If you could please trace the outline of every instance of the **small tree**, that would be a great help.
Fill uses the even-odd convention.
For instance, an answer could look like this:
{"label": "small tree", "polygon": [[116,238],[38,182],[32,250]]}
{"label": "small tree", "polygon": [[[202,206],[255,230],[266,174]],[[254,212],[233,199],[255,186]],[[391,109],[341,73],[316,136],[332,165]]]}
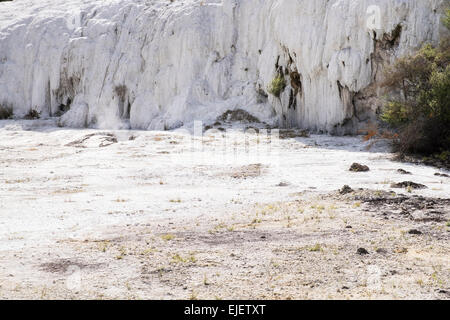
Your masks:
{"label": "small tree", "polygon": [[[385,85],[400,92],[401,96],[388,102],[381,117],[386,122],[399,131],[399,137],[397,143],[398,150],[403,153],[417,153],[428,154],[450,150],[450,41],[447,33],[437,48],[427,44],[415,55],[400,59],[387,73],[387,78]],[[450,30],[450,10],[446,10],[446,14],[443,22]]]}

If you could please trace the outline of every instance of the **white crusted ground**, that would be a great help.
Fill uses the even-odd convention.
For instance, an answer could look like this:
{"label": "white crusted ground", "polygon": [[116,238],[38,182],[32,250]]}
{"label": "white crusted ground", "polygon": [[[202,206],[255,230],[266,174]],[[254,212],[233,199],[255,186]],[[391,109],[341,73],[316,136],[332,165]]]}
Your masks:
{"label": "white crusted ground", "polygon": [[[374,211],[360,200],[340,200],[330,195],[346,184],[355,189],[361,188],[400,193],[410,196],[448,197],[450,190],[449,178],[435,176],[436,168],[392,162],[383,142],[375,143],[370,150],[360,137],[343,137],[315,136],[283,140],[266,150],[266,138],[231,131],[228,140],[220,135],[192,144],[190,138],[173,132],[75,130],[54,127],[54,121],[0,121],[0,282],[0,298],[152,298],[156,299],[189,298],[416,298],[421,299],[448,298],[449,286],[449,207],[425,206],[434,219],[422,220],[423,210],[408,211],[411,217],[395,207],[382,206]],[[390,184],[407,180],[428,185],[426,190],[391,189]],[[348,170],[353,161],[368,165],[372,171],[365,173],[353,173]],[[368,248],[370,256],[359,256],[355,251],[360,247]],[[376,272],[375,287],[370,286],[372,266]],[[409,235],[409,229],[419,229],[424,235]],[[413,175],[401,175],[396,171],[401,167]],[[386,249],[386,253],[375,253],[378,248]]]}

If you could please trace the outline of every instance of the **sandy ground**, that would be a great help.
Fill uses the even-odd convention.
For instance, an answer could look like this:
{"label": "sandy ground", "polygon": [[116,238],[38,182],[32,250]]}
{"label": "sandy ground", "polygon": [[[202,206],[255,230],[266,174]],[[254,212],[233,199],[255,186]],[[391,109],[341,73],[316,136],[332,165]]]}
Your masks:
{"label": "sandy ground", "polygon": [[[314,135],[307,138],[298,138],[290,132],[285,139],[270,142],[264,135],[247,135],[234,131],[200,139],[172,132],[74,130],[55,127],[53,120],[0,121],[0,298],[65,299],[399,299],[450,299],[450,293],[450,183],[450,178],[434,174],[449,174],[435,168],[394,162],[384,142],[363,142],[361,137],[334,137]],[[426,185],[427,189],[392,189],[391,183],[410,181]],[[353,162],[369,165],[371,171],[358,173],[348,171]],[[338,190],[347,184],[354,190],[342,195]],[[412,173],[408,176],[397,172],[401,168]]]}

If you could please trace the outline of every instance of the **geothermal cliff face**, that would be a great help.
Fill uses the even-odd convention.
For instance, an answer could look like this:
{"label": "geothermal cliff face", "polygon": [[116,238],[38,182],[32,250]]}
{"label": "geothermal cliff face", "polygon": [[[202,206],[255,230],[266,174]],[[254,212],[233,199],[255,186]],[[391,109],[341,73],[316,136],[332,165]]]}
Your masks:
{"label": "geothermal cliff face", "polygon": [[[125,126],[142,129],[170,129],[189,124],[194,120],[212,121],[229,109],[243,109],[264,121],[284,127],[299,127],[338,133],[355,132],[360,124],[371,119],[379,106],[378,98],[382,66],[400,56],[418,48],[423,42],[438,40],[441,0],[206,0],[163,1],[119,0],[103,1],[16,0],[0,4],[0,104],[13,106],[15,116],[23,116],[31,109],[36,109],[44,116],[53,116],[66,112],[61,118],[61,125],[110,127]],[[282,77],[286,83],[279,97],[268,94],[268,88],[275,77]]]}

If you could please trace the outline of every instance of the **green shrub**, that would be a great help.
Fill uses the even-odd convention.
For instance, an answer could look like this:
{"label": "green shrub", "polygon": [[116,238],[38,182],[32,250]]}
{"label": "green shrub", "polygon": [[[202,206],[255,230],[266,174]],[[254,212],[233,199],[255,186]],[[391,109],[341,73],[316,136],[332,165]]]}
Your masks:
{"label": "green shrub", "polygon": [[12,107],[8,105],[4,105],[0,104],[0,120],[6,119],[10,119],[13,115],[13,111]]}
{"label": "green shrub", "polygon": [[[400,59],[387,74],[387,79],[385,85],[401,93],[400,97],[386,103],[381,119],[398,130],[398,137],[396,144],[400,153],[411,153],[430,154],[450,150],[450,43],[448,34],[443,37],[440,45],[436,48],[428,44],[423,47],[417,54]],[[450,23],[450,10],[447,11],[444,23]]]}
{"label": "green shrub", "polygon": [[386,122],[395,127],[400,127],[398,126],[404,125],[408,123],[408,117],[409,111],[408,113],[409,106],[403,103],[395,101],[391,101],[387,103],[387,104],[382,115],[381,114],[381,119]]}
{"label": "green shrub", "polygon": [[40,112],[39,112],[35,109],[30,109],[28,113],[25,115],[24,119],[29,120],[40,119]]}
{"label": "green shrub", "polygon": [[279,98],[281,94],[284,90],[286,86],[286,82],[283,76],[279,75],[277,77],[273,79],[268,89],[268,92],[278,98]]}
{"label": "green shrub", "polygon": [[449,30],[450,28],[450,9],[447,9],[445,15],[443,19],[443,23]]}

